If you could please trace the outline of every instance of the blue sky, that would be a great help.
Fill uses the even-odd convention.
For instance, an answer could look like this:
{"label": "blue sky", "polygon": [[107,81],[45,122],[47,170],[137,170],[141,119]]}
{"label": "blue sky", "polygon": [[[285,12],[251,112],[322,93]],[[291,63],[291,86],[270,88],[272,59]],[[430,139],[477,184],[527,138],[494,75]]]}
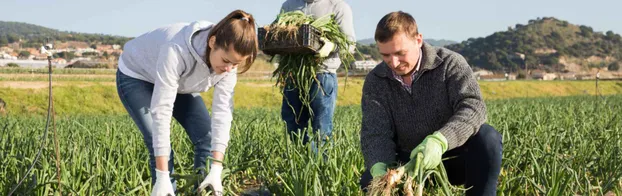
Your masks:
{"label": "blue sky", "polygon": [[[579,24],[593,27],[595,31],[606,31],[611,30],[618,34],[622,33],[622,0],[593,0],[589,1],[569,0],[521,0],[517,1],[499,0],[447,0],[443,1],[387,0],[377,1],[345,0],[353,9],[357,39],[371,38],[378,20],[384,15],[392,11],[400,10],[411,13],[417,21],[424,38],[445,39],[460,41],[473,37],[483,37],[498,31],[502,31],[518,23],[525,24],[531,19],[550,16],[565,20],[573,24]],[[152,0],[108,0],[104,1],[74,0],[0,0],[0,21],[12,21],[25,22],[61,30],[91,33],[100,33],[127,36],[137,36],[154,28],[177,22],[187,22],[198,20],[218,21],[232,10],[241,9],[254,15],[259,25],[264,25],[273,20],[284,0]]]}

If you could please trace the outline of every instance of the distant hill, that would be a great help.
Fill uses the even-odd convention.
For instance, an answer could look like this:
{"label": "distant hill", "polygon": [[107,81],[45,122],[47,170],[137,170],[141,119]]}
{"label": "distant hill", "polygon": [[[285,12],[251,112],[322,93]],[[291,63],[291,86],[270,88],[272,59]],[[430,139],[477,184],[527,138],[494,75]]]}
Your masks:
{"label": "distant hill", "polygon": [[606,68],[619,63],[622,59],[622,37],[618,34],[609,31],[605,33],[593,31],[592,27],[571,24],[566,21],[550,17],[546,17],[528,21],[527,25],[519,24],[509,28],[505,31],[496,32],[491,35],[480,38],[472,38],[457,44],[453,44],[446,47],[463,55],[473,67],[496,71],[509,71],[513,72],[522,71],[526,67],[531,70],[536,69],[561,72],[570,71],[574,72],[585,71],[591,68]]}
{"label": "distant hill", "polygon": [[359,40],[358,39],[357,44],[362,45],[370,45],[375,43],[375,42],[374,38],[367,38],[365,39]]}
{"label": "distant hill", "polygon": [[90,44],[98,43],[101,44],[117,44],[122,45],[132,38],[100,34],[79,33],[75,32],[61,31],[37,25],[19,22],[14,22],[0,21],[0,46],[6,45],[12,43],[22,40],[22,47],[36,47],[47,41],[45,39],[50,39],[54,41],[66,42],[67,41],[77,41],[86,42]]}
{"label": "distant hill", "polygon": [[431,39],[425,39],[423,40],[431,45],[436,46],[440,46],[442,47],[447,45],[454,44],[458,43],[458,42],[450,40],[440,39],[441,40]]}
{"label": "distant hill", "polygon": [[[442,39],[438,40],[434,39],[424,39],[424,41],[432,45],[437,46],[444,46],[446,45],[458,43],[459,42],[448,40]],[[366,45],[375,44],[375,42],[374,38],[368,38],[366,39],[358,40],[357,43],[360,44]]]}

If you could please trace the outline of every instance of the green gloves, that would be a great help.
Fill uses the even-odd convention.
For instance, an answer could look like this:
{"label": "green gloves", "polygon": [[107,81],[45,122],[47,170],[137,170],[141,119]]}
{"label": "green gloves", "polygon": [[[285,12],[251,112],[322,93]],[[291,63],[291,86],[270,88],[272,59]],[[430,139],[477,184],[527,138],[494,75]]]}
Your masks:
{"label": "green gloves", "polygon": [[432,169],[436,167],[440,164],[442,158],[442,154],[445,153],[448,147],[448,143],[445,137],[441,133],[437,131],[430,135],[425,138],[416,148],[412,150],[410,157],[411,159],[415,159],[417,154],[421,152],[423,154],[423,158],[421,164],[422,169]]}
{"label": "green gloves", "polygon": [[324,42],[324,45],[318,50],[318,54],[316,54],[320,57],[327,57],[330,53],[331,52],[335,49],[335,44],[329,40],[323,37],[321,37],[320,40]]}
{"label": "green gloves", "polygon": [[388,168],[387,164],[382,162],[377,162],[371,167],[370,172],[373,178],[380,177],[386,175]]}
{"label": "green gloves", "polygon": [[[437,131],[430,135],[425,138],[416,148],[411,151],[410,158],[411,160],[408,164],[406,169],[408,170],[412,169],[413,164],[417,162],[416,158],[418,153],[422,153],[423,157],[420,163],[421,168],[425,170],[432,169],[436,168],[442,160],[442,155],[446,152],[448,147],[448,143],[445,137],[441,133]],[[373,178],[380,177],[386,175],[388,168],[388,164],[381,162],[377,162],[371,167],[370,172]]]}

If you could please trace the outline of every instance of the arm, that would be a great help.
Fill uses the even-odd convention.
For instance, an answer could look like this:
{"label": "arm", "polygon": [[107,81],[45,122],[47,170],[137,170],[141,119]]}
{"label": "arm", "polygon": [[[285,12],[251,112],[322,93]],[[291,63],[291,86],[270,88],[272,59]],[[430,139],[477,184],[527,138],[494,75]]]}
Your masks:
{"label": "arm", "polygon": [[288,11],[287,9],[287,5],[288,1],[286,1],[282,3],[281,7],[278,11],[277,14],[279,14],[283,12],[287,12]]}
{"label": "arm", "polygon": [[[339,25],[342,32],[347,35],[349,41],[356,43],[356,39],[353,21],[353,14],[351,8],[347,3],[343,2],[339,4],[339,6],[338,10],[335,14],[335,19],[336,21]],[[351,45],[349,49],[348,49],[350,53],[354,52],[355,45]]]}
{"label": "arm", "polygon": [[374,164],[379,162],[390,163],[396,160],[395,154],[396,150],[396,145],[393,139],[394,133],[391,123],[392,121],[391,116],[388,110],[388,106],[384,97],[375,94],[381,89],[375,88],[372,80],[366,80],[363,88],[363,92],[361,104],[363,117],[360,137],[361,146],[366,168],[370,169]]}
{"label": "arm", "polygon": [[[211,142],[213,158],[222,161],[227,147],[230,136],[230,131],[232,119],[233,104],[234,88],[237,82],[237,77],[236,70],[232,70],[222,79],[215,85],[212,106],[212,119],[211,123],[212,135],[212,140]],[[216,164],[221,164],[217,162],[213,162]]]}
{"label": "arm", "polygon": [[168,171],[168,161],[171,150],[170,139],[170,124],[172,116],[174,102],[177,94],[178,82],[180,74],[183,72],[184,66],[180,56],[179,46],[175,44],[166,44],[160,50],[156,66],[157,75],[155,81],[151,104],[151,114],[153,121],[153,131],[152,138],[154,151],[156,158],[156,168],[162,171]]}
{"label": "arm", "polygon": [[446,87],[449,94],[449,99],[454,111],[454,114],[448,121],[439,131],[447,140],[449,150],[462,145],[472,136],[476,134],[480,127],[486,120],[486,108],[481,96],[480,88],[476,80],[472,75],[472,71],[466,60],[461,56],[455,53],[449,60],[451,61],[447,67],[446,76]]}

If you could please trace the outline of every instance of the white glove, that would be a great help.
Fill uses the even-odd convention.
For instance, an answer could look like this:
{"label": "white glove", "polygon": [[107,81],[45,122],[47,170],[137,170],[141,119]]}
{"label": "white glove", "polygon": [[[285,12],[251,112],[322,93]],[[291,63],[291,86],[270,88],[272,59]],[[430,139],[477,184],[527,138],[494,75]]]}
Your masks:
{"label": "white glove", "polygon": [[354,54],[356,49],[356,45],[349,45],[348,50],[348,51],[350,54]]}
{"label": "white glove", "polygon": [[211,186],[212,189],[214,193],[214,195],[223,195],[223,189],[221,179],[221,174],[223,169],[223,165],[212,164],[210,168],[209,174],[208,174],[202,182],[199,187],[199,190],[203,190],[209,186]]}
{"label": "white glove", "polygon": [[152,189],[152,191],[151,196],[173,196],[175,195],[173,189],[173,187],[170,180],[169,173],[168,171],[161,171],[157,169],[156,170],[156,181]]}
{"label": "white glove", "polygon": [[335,44],[329,40],[323,37],[321,37],[320,40],[324,42],[324,44],[318,51],[319,58],[320,57],[327,57],[330,53],[331,52],[335,49]]}

